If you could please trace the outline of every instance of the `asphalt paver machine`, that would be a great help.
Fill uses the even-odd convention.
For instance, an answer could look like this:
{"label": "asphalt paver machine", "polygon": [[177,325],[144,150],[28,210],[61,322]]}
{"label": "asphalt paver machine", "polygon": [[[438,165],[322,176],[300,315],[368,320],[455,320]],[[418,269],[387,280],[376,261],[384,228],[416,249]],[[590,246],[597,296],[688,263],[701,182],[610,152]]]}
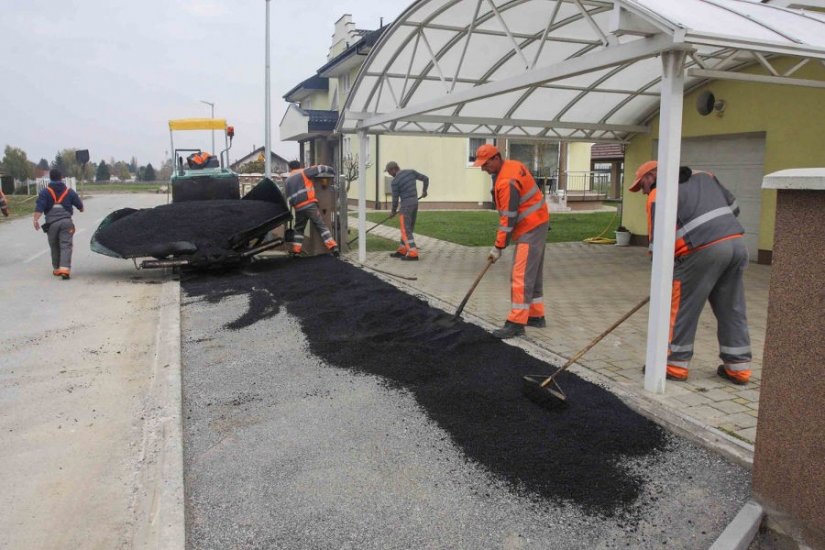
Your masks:
{"label": "asphalt paver machine", "polygon": [[[235,199],[240,198],[239,176],[228,167],[229,161],[228,153],[234,136],[234,128],[227,125],[226,119],[203,118],[169,119],[171,152],[173,150],[174,168],[169,188],[172,203],[194,200]],[[183,131],[222,131],[225,141],[225,148],[215,157],[214,152],[206,152],[199,148],[176,148],[175,143],[175,133]]]}

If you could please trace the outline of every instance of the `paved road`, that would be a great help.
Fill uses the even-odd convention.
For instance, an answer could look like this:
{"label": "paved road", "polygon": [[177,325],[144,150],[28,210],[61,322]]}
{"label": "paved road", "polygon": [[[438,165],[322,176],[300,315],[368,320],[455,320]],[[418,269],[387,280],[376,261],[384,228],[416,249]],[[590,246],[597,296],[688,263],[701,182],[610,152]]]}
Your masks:
{"label": "paved road", "polygon": [[53,278],[46,236],[32,228],[30,217],[0,224],[3,254],[0,258],[0,328],[3,344],[0,360],[0,511],[0,548],[21,549],[52,548],[131,548],[140,519],[142,477],[147,459],[144,447],[147,394],[153,382],[159,296],[165,275],[160,272],[136,271],[130,261],[104,257],[89,251],[89,238],[102,218],[113,210],[123,207],[147,208],[163,202],[166,197],[155,195],[103,195],[86,199],[86,212],[74,214],[77,230],[71,281]]}

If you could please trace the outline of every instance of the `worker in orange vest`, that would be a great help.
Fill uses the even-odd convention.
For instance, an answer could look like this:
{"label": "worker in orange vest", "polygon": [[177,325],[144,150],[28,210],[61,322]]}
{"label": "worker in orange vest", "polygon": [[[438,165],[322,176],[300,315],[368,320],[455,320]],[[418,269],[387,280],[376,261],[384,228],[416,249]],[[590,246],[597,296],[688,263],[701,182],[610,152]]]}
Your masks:
{"label": "worker in orange vest", "polygon": [[35,230],[41,230],[39,220],[44,213],[47,222],[43,225],[43,230],[47,233],[51,254],[54,276],[60,276],[64,281],[70,278],[73,247],[73,236],[75,232],[75,227],[72,220],[73,208],[77,208],[82,213],[84,209],[83,202],[74,190],[64,184],[61,171],[53,168],[50,172],[50,182],[38,195],[33,216],[33,225]]}
{"label": "worker in orange vest", "polygon": [[514,261],[511,274],[511,311],[503,327],[494,331],[492,335],[504,339],[524,335],[525,325],[540,328],[546,326],[543,298],[543,267],[547,234],[549,223],[549,214],[543,193],[524,164],[514,160],[503,160],[498,149],[490,144],[483,144],[477,150],[474,164],[493,177],[493,199],[499,214],[499,223],[495,243],[488,256],[489,261],[495,262],[500,258],[501,252],[512,241],[515,245]]}
{"label": "worker in orange vest", "polygon": [[327,249],[331,253],[338,255],[338,246],[331,233],[324,221],[318,206],[318,201],[315,191],[315,181],[335,177],[335,169],[325,165],[316,165],[302,170],[296,169],[291,172],[285,183],[286,194],[290,205],[295,211],[294,236],[290,251],[293,256],[301,254],[305,228],[310,219],[322,238]]}
{"label": "worker in orange vest", "polygon": [[[716,371],[720,377],[739,385],[747,384],[751,374],[751,350],[747,319],[743,275],[748,263],[748,251],[743,239],[744,229],[738,220],[739,208],[734,195],[723,186],[713,174],[691,170],[681,166],[678,181],[678,202],[676,236],[671,305],[670,336],[666,374],[667,379],[680,381],[687,380],[699,318],[706,302],[710,301],[718,326],[717,335],[722,363]],[[657,161],[647,161],[640,166],[629,192],[641,191],[648,196],[646,206],[650,249],[652,255],[657,183]]]}

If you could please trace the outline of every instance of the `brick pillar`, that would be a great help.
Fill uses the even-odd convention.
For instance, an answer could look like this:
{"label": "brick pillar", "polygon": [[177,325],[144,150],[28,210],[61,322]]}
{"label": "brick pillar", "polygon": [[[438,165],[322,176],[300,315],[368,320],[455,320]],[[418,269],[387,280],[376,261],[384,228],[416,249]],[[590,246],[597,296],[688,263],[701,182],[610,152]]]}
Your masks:
{"label": "brick pillar", "polygon": [[764,176],[763,188],[777,190],[776,224],[757,432],[753,470],[753,495],[763,506],[771,519],[796,540],[815,548],[825,548],[825,403],[825,236],[825,168],[785,170]]}

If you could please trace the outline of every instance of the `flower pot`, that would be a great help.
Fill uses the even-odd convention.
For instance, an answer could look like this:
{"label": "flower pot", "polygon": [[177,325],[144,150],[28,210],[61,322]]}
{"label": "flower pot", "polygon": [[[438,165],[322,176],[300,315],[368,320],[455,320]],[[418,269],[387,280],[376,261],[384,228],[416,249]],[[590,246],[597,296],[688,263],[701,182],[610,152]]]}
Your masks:
{"label": "flower pot", "polygon": [[616,239],[616,246],[627,246],[630,244],[631,234],[630,232],[622,231],[615,231]]}

